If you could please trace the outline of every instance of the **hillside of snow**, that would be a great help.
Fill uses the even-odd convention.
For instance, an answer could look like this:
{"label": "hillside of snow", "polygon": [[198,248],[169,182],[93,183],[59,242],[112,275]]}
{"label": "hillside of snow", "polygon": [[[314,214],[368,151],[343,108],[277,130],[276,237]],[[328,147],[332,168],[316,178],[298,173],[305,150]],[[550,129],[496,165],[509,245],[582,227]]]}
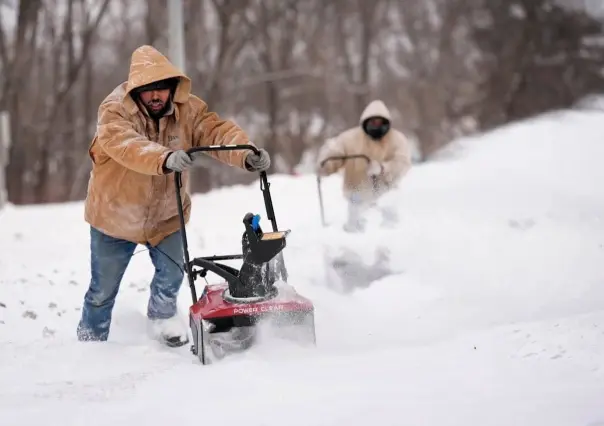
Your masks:
{"label": "hillside of snow", "polygon": [[[370,225],[364,234],[346,234],[341,230],[347,208],[340,193],[341,177],[333,176],[321,181],[327,227],[322,228],[315,176],[269,176],[279,228],[292,230],[284,254],[292,286],[315,303],[318,347],[305,349],[272,341],[211,366],[202,366],[186,347],[175,349],[161,347],[146,336],[145,311],[153,267],[142,245],[126,272],[114,311],[110,340],[103,344],[76,342],[75,330],[89,278],[88,230],[81,203],[7,208],[0,212],[0,417],[1,425],[190,425],[368,425],[491,425],[604,426],[604,183],[604,112],[562,112],[511,125],[482,136],[458,140],[434,162],[415,166],[398,189],[380,201],[397,207],[401,221],[394,229],[381,228],[378,211],[369,213]],[[258,182],[249,186],[225,188],[194,197],[192,221],[187,229],[192,256],[239,253],[243,219],[246,212],[261,213],[264,226],[268,225]],[[358,258],[357,275],[342,279],[328,265],[340,254]],[[185,281],[179,303],[184,319],[192,300]],[[381,274],[372,275],[376,261],[382,255]],[[362,287],[347,289],[352,282]],[[198,294],[204,282],[198,279]]]}

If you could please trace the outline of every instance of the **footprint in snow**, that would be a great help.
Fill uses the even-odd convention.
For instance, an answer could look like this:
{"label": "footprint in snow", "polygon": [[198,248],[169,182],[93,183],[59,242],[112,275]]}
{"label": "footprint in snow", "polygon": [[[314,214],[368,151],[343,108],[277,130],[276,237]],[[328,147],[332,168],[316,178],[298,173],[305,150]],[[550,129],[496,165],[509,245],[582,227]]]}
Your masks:
{"label": "footprint in snow", "polygon": [[508,225],[512,228],[520,230],[526,230],[532,228],[536,224],[535,220],[531,219],[519,220],[513,219],[508,220]]}
{"label": "footprint in snow", "polygon": [[37,314],[34,311],[28,310],[24,312],[22,316],[24,318],[30,318],[35,320],[37,318]]}
{"label": "footprint in snow", "polygon": [[553,360],[557,359],[562,358],[566,352],[566,350],[563,350],[549,358]]}

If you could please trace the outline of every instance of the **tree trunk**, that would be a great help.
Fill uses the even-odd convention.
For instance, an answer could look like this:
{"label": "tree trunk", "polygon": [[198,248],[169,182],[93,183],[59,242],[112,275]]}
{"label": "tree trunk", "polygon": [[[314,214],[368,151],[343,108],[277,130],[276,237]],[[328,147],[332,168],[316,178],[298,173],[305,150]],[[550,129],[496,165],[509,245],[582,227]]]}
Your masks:
{"label": "tree trunk", "polygon": [[31,173],[29,157],[27,157],[27,146],[31,141],[26,140],[22,122],[23,99],[19,94],[19,90],[23,90],[25,83],[31,74],[31,64],[34,54],[33,50],[28,42],[28,37],[33,31],[37,25],[38,12],[42,3],[38,0],[31,1],[21,1],[19,5],[14,52],[19,52],[10,62],[3,92],[4,105],[0,105],[0,110],[5,109],[10,113],[11,145],[9,152],[10,160],[7,169],[7,188],[9,201],[20,205],[26,198],[26,188],[25,181],[29,171]]}

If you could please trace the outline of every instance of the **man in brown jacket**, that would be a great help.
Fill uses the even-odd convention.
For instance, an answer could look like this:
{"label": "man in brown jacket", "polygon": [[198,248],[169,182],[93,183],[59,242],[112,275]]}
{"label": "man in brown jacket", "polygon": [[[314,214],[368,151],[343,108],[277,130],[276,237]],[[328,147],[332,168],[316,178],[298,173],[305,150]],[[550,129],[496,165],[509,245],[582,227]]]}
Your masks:
{"label": "man in brown jacket", "polygon": [[[132,53],[128,80],[115,88],[102,102],[98,111],[97,131],[89,147],[89,154],[93,164],[85,204],[85,220],[90,224],[91,282],[85,295],[81,318],[77,328],[78,339],[82,341],[104,341],[108,338],[113,307],[123,275],[138,243],[148,247],[155,272],[151,282],[147,314],[154,337],[170,346],[180,346],[188,342],[188,333],[177,312],[177,296],[184,277],[184,266],[173,172],[182,172],[183,184],[182,197],[186,222],[190,219],[191,199],[185,190],[189,171],[194,159],[185,152],[190,147],[225,144],[252,144],[243,130],[231,121],[221,119],[199,98],[191,94],[191,80],[169,62],[167,58],[151,46],[141,46]],[[208,154],[225,164],[254,172],[268,169],[271,163],[267,152],[261,148],[259,156],[247,151],[224,151]]]}
{"label": "man in brown jacket", "polygon": [[[348,201],[348,219],[343,229],[351,232],[363,231],[365,224],[362,214],[370,206],[375,204],[379,197],[395,187],[411,168],[411,156],[409,143],[403,133],[391,127],[391,115],[385,104],[379,100],[374,100],[367,105],[360,117],[359,125],[344,131],[326,143],[322,148],[318,156],[317,173],[323,176],[329,176],[344,167],[343,192]],[[397,220],[396,210],[384,207],[380,209],[385,224],[389,225]],[[361,158],[328,161],[321,165],[328,157],[352,155],[363,154],[369,158],[370,162]]]}

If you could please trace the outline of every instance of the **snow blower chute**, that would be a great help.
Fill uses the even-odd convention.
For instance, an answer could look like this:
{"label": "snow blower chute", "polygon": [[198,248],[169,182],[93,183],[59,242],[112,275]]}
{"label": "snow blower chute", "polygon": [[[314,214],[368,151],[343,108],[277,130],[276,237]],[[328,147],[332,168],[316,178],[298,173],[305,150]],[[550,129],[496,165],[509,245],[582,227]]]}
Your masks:
{"label": "snow blower chute", "polygon": [[[314,307],[311,301],[297,293],[287,282],[287,272],[282,253],[290,230],[278,231],[266,171],[260,174],[260,185],[268,218],[272,225],[272,232],[264,232],[260,224],[260,215],[248,213],[243,217],[242,254],[210,256],[190,259],[189,255],[181,191],[182,187],[181,173],[175,173],[176,194],[181,227],[185,266],[193,303],[189,310],[189,318],[193,341],[191,351],[205,365],[221,359],[227,355],[249,349],[256,341],[258,325],[266,324],[281,337],[315,345]],[[251,150],[257,154],[258,149],[250,145],[212,145],[192,148],[186,152],[237,150]],[[200,297],[196,294],[195,280],[199,277],[205,278],[209,271],[226,280],[218,284],[206,285]],[[243,260],[240,270],[218,262],[237,259]]]}

